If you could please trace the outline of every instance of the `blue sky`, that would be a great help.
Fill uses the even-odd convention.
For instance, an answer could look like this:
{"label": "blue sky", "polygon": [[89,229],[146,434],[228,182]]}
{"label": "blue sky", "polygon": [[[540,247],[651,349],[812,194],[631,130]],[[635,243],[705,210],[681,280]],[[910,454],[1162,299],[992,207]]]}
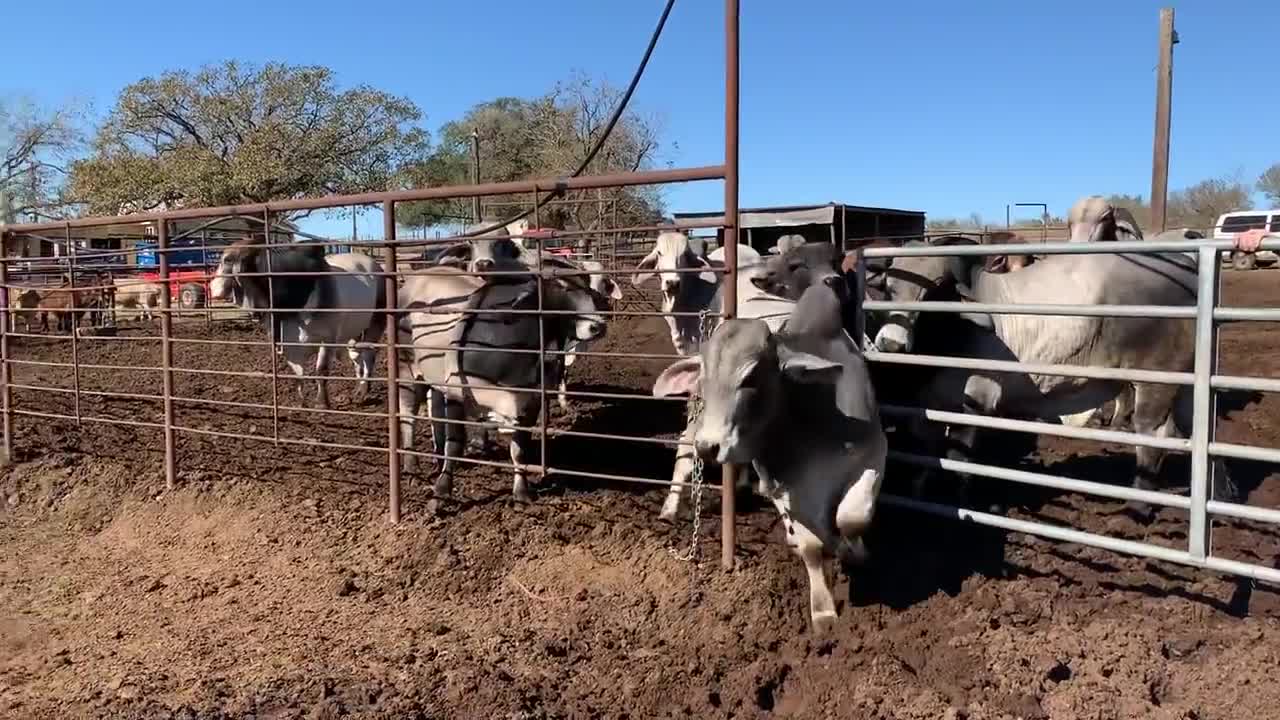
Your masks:
{"label": "blue sky", "polygon": [[[742,206],[842,202],[926,210],[931,216],[965,216],[974,210],[990,220],[1002,219],[1006,202],[1046,202],[1059,215],[1082,193],[1149,193],[1158,12],[1162,2],[1143,0],[960,3],[742,0]],[[24,93],[50,103],[75,98],[90,100],[103,113],[123,86],[146,75],[228,59],[329,65],[343,83],[366,82],[417,101],[432,131],[476,103],[502,95],[535,96],[578,69],[623,85],[628,80],[663,4],[661,0],[628,0],[349,2],[311,0],[303,13],[288,8],[294,3],[229,0],[208,4],[48,0],[5,7],[7,28],[49,28],[48,32],[5,33],[6,57],[30,59],[0,69],[0,94]],[[1240,0],[1174,2],[1181,41],[1175,51],[1171,190],[1210,176],[1239,172],[1248,182],[1280,157],[1280,96],[1276,94],[1280,3]],[[664,158],[682,166],[719,163],[723,146],[723,24],[718,0],[679,0],[633,104],[639,110],[659,113],[677,149]],[[673,187],[666,197],[675,211],[720,208],[719,182]],[[379,233],[380,220],[369,216],[361,227]],[[343,223],[309,223],[342,233]]]}

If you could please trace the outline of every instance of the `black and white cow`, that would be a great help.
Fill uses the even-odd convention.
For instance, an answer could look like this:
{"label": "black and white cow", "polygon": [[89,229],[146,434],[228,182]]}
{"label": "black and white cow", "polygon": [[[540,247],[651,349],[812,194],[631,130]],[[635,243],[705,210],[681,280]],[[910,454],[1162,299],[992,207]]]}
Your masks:
{"label": "black and white cow", "polygon": [[827,577],[826,558],[832,554],[856,561],[866,557],[861,538],[871,524],[884,470],[887,446],[865,360],[842,326],[842,304],[834,282],[822,282],[805,291],[782,330],[774,332],[763,319],[736,319],[724,321],[702,345],[700,354],[674,362],[655,381],[653,393],[658,396],[699,392],[705,405],[693,436],[696,453],[708,461],[752,465],[761,480],[760,489],[771,499],[783,518],[787,543],[804,563],[809,579],[811,623],[816,633],[829,630],[838,616]]}
{"label": "black and white cow", "polygon": [[[502,283],[487,283],[456,268],[436,267],[409,278],[399,292],[400,307],[406,311],[399,324],[400,345],[408,346],[401,349],[399,397],[402,447],[411,450],[414,438],[414,415],[431,389],[431,417],[462,421],[467,416],[487,416],[504,424],[528,428],[537,420],[540,410],[539,383],[555,386],[563,369],[562,356],[547,354],[542,366],[537,351],[540,346],[549,351],[562,351],[569,341],[594,341],[606,333],[605,317],[598,312],[608,304],[582,276],[558,276],[543,282],[543,309],[557,312],[540,318],[531,312],[538,308],[538,276],[527,275]],[[467,436],[462,424],[434,422],[435,453],[444,458],[434,491],[439,499],[452,491],[452,458],[460,456]],[[523,462],[532,437],[529,429],[513,430],[509,453],[514,466],[513,495],[519,500],[530,499]],[[405,458],[406,471],[414,470],[413,455]]]}
{"label": "black and white cow", "polygon": [[[350,253],[326,258],[323,244],[304,242],[267,248],[249,236],[226,247],[210,285],[210,294],[217,299],[233,299],[246,310],[263,312],[273,308],[270,319],[277,327],[276,339],[290,369],[300,378],[305,372],[304,363],[313,344],[319,344],[315,367],[317,376],[327,376],[332,345],[345,344],[359,379],[358,402],[366,397],[385,318],[385,285],[380,264],[366,254]],[[329,408],[327,381],[317,378],[317,396],[320,407]],[[307,404],[302,384],[298,385],[301,402]]]}

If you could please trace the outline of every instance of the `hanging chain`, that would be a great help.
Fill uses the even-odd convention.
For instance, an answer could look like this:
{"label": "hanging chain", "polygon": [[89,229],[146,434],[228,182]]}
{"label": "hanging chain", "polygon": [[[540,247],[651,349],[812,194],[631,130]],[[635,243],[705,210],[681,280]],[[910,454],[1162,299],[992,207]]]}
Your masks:
{"label": "hanging chain", "polygon": [[[692,532],[688,549],[683,553],[678,553],[674,548],[670,549],[671,554],[681,561],[694,562],[701,567],[701,558],[699,540],[700,534],[704,489],[704,462],[695,450],[693,454],[692,468],[689,479],[692,486],[693,504]],[[687,427],[694,428],[700,419],[703,408],[703,402],[700,394],[691,394],[687,404]],[[705,308],[699,315],[699,325],[700,345],[711,335],[713,319]]]}

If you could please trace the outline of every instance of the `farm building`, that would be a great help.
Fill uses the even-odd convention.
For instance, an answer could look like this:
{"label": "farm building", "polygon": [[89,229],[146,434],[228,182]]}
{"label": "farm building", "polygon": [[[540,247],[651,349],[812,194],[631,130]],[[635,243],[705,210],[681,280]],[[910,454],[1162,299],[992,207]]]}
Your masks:
{"label": "farm building", "polygon": [[[921,211],[860,206],[832,202],[819,205],[787,206],[741,209],[740,215],[739,241],[765,253],[784,235],[800,234],[809,242],[841,239],[842,248],[859,239],[921,236],[925,231],[925,213]],[[722,222],[723,211],[673,213],[675,224]],[[716,245],[723,245],[723,230],[716,230]]]}

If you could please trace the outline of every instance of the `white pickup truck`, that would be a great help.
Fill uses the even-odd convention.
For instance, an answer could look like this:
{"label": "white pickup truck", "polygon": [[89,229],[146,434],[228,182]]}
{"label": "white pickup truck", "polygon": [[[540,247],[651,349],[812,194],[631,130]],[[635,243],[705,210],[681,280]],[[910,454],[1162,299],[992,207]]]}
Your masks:
{"label": "white pickup truck", "polygon": [[[1215,224],[1212,235],[1214,239],[1234,240],[1239,234],[1252,229],[1261,229],[1273,233],[1280,233],[1280,208],[1269,210],[1254,210],[1230,212],[1220,216]],[[1235,269],[1244,270],[1275,265],[1280,258],[1272,251],[1262,250],[1254,254],[1250,254],[1234,251],[1230,256],[1230,261]]]}

